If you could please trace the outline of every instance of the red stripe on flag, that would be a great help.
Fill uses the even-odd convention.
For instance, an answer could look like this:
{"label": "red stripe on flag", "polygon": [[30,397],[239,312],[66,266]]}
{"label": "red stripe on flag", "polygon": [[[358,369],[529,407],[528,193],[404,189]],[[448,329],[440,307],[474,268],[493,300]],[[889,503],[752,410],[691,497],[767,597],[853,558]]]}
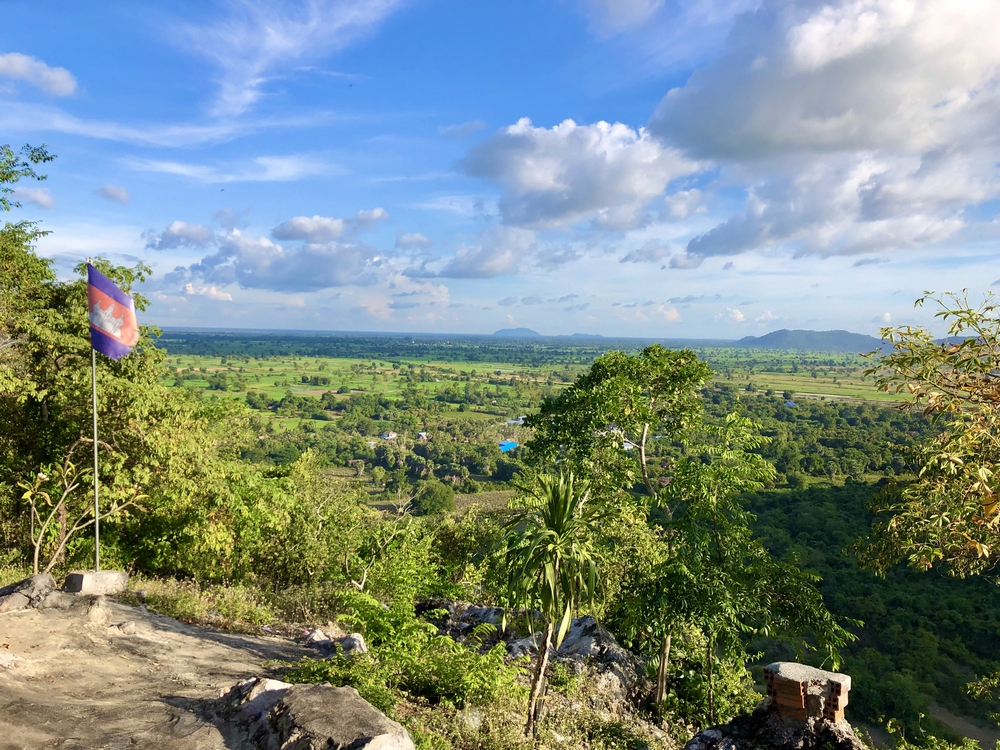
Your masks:
{"label": "red stripe on flag", "polygon": [[[92,285],[88,285],[88,316],[92,326],[125,345],[130,347],[135,345],[139,337],[139,330],[134,311]],[[95,304],[99,306],[100,313],[104,313],[104,323],[100,322],[101,318],[99,314],[95,317]],[[119,324],[111,319],[120,319],[120,326],[115,334],[114,327]]]}

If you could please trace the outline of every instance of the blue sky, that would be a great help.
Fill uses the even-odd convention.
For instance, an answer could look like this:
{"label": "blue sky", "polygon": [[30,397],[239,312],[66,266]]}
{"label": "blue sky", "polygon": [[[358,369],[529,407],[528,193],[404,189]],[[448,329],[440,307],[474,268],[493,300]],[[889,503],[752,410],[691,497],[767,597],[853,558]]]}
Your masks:
{"label": "blue sky", "polygon": [[561,0],[526,2],[352,0],[132,3],[15,2],[6,3],[0,48],[0,142],[46,144],[59,156],[44,183],[22,185],[18,217],[41,220],[52,233],[38,245],[64,275],[79,258],[98,254],[126,264],[141,258],[155,269],[144,291],[154,301],[143,322],[189,326],[480,333],[517,325],[548,333],[730,338],[782,328],[842,328],[874,334],[881,325],[931,321],[911,303],[924,290],[969,290],[975,300],[1000,278],[997,245],[1000,186],[1000,16],[991,0]]}

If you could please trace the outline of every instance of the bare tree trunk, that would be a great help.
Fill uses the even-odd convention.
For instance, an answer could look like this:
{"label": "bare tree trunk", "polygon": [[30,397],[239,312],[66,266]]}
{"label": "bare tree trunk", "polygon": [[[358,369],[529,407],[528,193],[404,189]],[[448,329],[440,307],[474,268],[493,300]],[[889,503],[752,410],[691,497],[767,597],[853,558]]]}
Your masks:
{"label": "bare tree trunk", "polygon": [[667,634],[664,640],[662,647],[657,682],[655,703],[660,707],[666,698],[666,685],[671,646],[671,634]]}
{"label": "bare tree trunk", "polygon": [[527,722],[525,728],[525,736],[532,736],[536,734],[541,705],[541,700],[545,682],[545,674],[551,646],[554,624],[549,622],[546,627],[540,648],[538,662],[532,682],[529,702]]}
{"label": "bare tree trunk", "polygon": [[66,555],[65,547],[68,533],[68,516],[65,503],[60,506],[58,517],[59,530],[58,547],[60,551],[55,562],[58,563],[64,562]]}
{"label": "bare tree trunk", "polygon": [[707,649],[707,665],[708,687],[708,720],[710,726],[715,724],[714,693],[713,666],[713,645],[714,641],[711,635],[709,635]]}

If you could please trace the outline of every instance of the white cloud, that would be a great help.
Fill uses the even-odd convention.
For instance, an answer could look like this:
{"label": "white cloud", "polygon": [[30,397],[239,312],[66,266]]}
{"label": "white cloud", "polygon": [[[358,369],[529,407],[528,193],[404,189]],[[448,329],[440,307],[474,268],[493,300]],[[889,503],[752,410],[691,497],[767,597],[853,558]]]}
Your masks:
{"label": "white cloud", "polygon": [[73,75],[63,67],[51,67],[42,61],[30,56],[19,53],[8,53],[0,55],[0,76],[25,81],[55,96],[69,96],[75,93],[77,82]]}
{"label": "white cloud", "polygon": [[650,126],[656,133],[705,157],[734,157],[782,154],[791,150],[878,149],[917,153],[958,143],[962,137],[990,133],[999,107],[995,68],[1000,62],[1000,15],[991,1],[945,2],[938,0],[842,0],[821,5],[807,0],[771,2],[735,25],[725,54],[692,76],[685,86],[667,94]]}
{"label": "white cloud", "polygon": [[147,248],[158,250],[165,250],[183,247],[203,247],[216,241],[215,233],[209,227],[198,224],[190,224],[176,219],[161,234],[151,230],[143,233]]}
{"label": "white cloud", "polygon": [[455,278],[489,278],[516,273],[522,261],[536,246],[535,233],[529,230],[503,226],[495,226],[481,233],[477,244],[469,245],[463,243],[457,250],[455,255],[440,272],[440,276]]}
{"label": "white cloud", "polygon": [[501,187],[500,212],[505,223],[532,228],[549,228],[591,220],[595,226],[622,229],[638,226],[647,220],[649,201],[662,194],[670,180],[695,170],[697,166],[674,149],[666,148],[643,129],[635,130],[621,123],[611,124],[602,121],[591,125],[577,125],[573,120],[566,120],[552,128],[534,127],[529,119],[523,118],[472,149],[459,165],[469,175],[489,180]]}
{"label": "white cloud", "polygon": [[97,194],[110,200],[114,200],[124,204],[128,204],[130,200],[130,195],[127,190],[123,187],[111,184],[109,184],[97,189]]}
{"label": "white cloud", "polygon": [[756,317],[755,321],[759,323],[764,323],[773,321],[779,319],[777,315],[773,314],[771,311],[767,311],[762,314]]}
{"label": "white cloud", "polygon": [[55,204],[55,200],[48,189],[42,188],[19,187],[14,190],[13,196],[17,202],[26,201],[46,210],[53,208]]}
{"label": "white cloud", "polygon": [[967,208],[1000,197],[1000,147],[994,134],[1000,116],[1000,14],[989,0],[954,3],[935,0],[763,0],[760,8],[735,22],[725,52],[664,97],[649,125],[650,131],[693,158],[708,159],[721,166],[724,177],[747,185],[746,208],[687,245],[691,265],[709,255],[731,255],[750,250],[779,249],[822,256],[917,248],[952,238],[972,223]]}
{"label": "white cloud", "polygon": [[203,26],[189,25],[180,29],[180,38],[191,51],[210,60],[218,69],[219,98],[214,107],[215,115],[239,115],[261,99],[265,85],[280,75],[287,68],[319,59],[344,48],[371,32],[402,3],[397,0],[311,0],[307,2],[273,3],[260,0],[233,0],[229,5],[231,12],[213,23]]}
{"label": "white cloud", "polygon": [[665,198],[665,207],[667,216],[676,219],[684,219],[695,213],[705,213],[707,209],[702,202],[704,197],[701,191],[696,188],[677,192]]}
{"label": "white cloud", "polygon": [[324,242],[338,239],[343,233],[345,226],[344,219],[315,215],[311,218],[303,216],[295,217],[279,225],[272,230],[272,234],[276,239],[287,240],[307,240],[311,242]]}
{"label": "white cloud", "polygon": [[308,244],[296,249],[288,250],[266,238],[244,235],[235,229],[220,241],[219,251],[204,258],[197,264],[165,276],[166,282],[200,279],[201,283],[223,285],[238,283],[242,288],[264,289],[287,292],[306,292],[354,284],[366,285],[375,281],[374,270],[380,260],[378,251],[371,247],[333,242],[321,244]]}
{"label": "white cloud", "polygon": [[667,307],[664,305],[660,305],[656,307],[655,312],[662,316],[667,322],[673,323],[677,323],[681,322],[681,314],[673,307]]}
{"label": "white cloud", "polygon": [[745,321],[745,316],[740,310],[732,308],[726,308],[725,313],[720,313],[715,316],[715,321],[726,320],[732,322],[739,323]]}
{"label": "white cloud", "polygon": [[191,283],[187,283],[184,288],[184,294],[188,295],[205,296],[211,299],[222,301],[232,301],[232,294],[220,291],[215,285],[205,286],[200,286],[196,287]]}
{"label": "white cloud", "polygon": [[361,210],[354,217],[344,218],[325,217],[317,215],[311,217],[301,216],[295,217],[275,227],[271,234],[277,239],[286,240],[303,240],[313,243],[321,243],[339,239],[345,231],[355,232],[368,228],[376,223],[390,219],[388,212],[381,208],[377,208],[370,210]]}
{"label": "white cloud", "polygon": [[418,247],[416,248],[426,247],[432,244],[432,241],[420,233],[402,233],[397,236],[396,243],[396,248],[409,248]]}
{"label": "white cloud", "polygon": [[234,171],[213,166],[170,161],[147,159],[129,159],[125,163],[134,170],[167,174],[185,177],[208,184],[243,182],[272,182],[291,181],[312,177],[344,173],[342,168],[328,163],[316,156],[303,154],[275,157],[257,157]]}
{"label": "white cloud", "polygon": [[889,312],[885,312],[877,316],[872,321],[881,324],[887,325],[891,323],[892,317]]}

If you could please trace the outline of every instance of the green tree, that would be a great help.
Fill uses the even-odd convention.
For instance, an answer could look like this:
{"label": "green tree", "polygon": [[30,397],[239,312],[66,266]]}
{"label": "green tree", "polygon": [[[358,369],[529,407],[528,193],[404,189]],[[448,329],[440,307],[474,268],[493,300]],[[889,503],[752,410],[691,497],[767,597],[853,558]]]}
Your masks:
{"label": "green tree", "polygon": [[525,735],[536,733],[545,685],[545,675],[550,652],[560,646],[581,603],[593,600],[597,593],[599,551],[596,543],[601,511],[591,498],[586,482],[578,480],[571,474],[541,475],[525,490],[524,507],[514,514],[507,525],[506,553],[509,564],[508,592],[509,604],[516,609],[540,610],[545,624],[530,694]]}
{"label": "green tree", "polygon": [[544,399],[538,414],[529,417],[525,423],[535,429],[535,435],[527,444],[530,462],[541,467],[557,460],[562,461],[579,476],[588,478],[596,492],[603,496],[629,489],[640,479],[651,496],[657,492],[649,473],[648,456],[650,442],[654,435],[667,442],[674,439],[701,413],[701,400],[698,390],[710,377],[711,369],[690,350],[671,351],[655,343],[634,357],[619,351],[608,352],[597,359],[588,371],[557,397]]}
{"label": "green tree", "polygon": [[941,343],[925,328],[906,326],[882,329],[882,335],[892,347],[887,353],[873,353],[876,362],[865,374],[875,376],[879,390],[906,395],[910,404],[922,408],[925,416],[942,424],[943,430],[918,450],[919,473],[916,481],[883,493],[876,502],[875,511],[890,518],[875,524],[864,557],[881,571],[902,559],[918,569],[928,569],[937,564],[945,565],[952,574],[963,576],[994,569],[1000,559],[1000,500],[997,471],[1000,456],[1000,309],[991,293],[979,307],[970,304],[966,295],[946,294],[936,298],[929,293],[917,300],[917,307],[934,300],[940,308],[934,316],[948,323],[949,339]]}
{"label": "green tree", "polygon": [[416,494],[413,501],[414,510],[420,515],[438,515],[455,510],[454,492],[453,488],[435,479],[421,481],[418,485]]}

